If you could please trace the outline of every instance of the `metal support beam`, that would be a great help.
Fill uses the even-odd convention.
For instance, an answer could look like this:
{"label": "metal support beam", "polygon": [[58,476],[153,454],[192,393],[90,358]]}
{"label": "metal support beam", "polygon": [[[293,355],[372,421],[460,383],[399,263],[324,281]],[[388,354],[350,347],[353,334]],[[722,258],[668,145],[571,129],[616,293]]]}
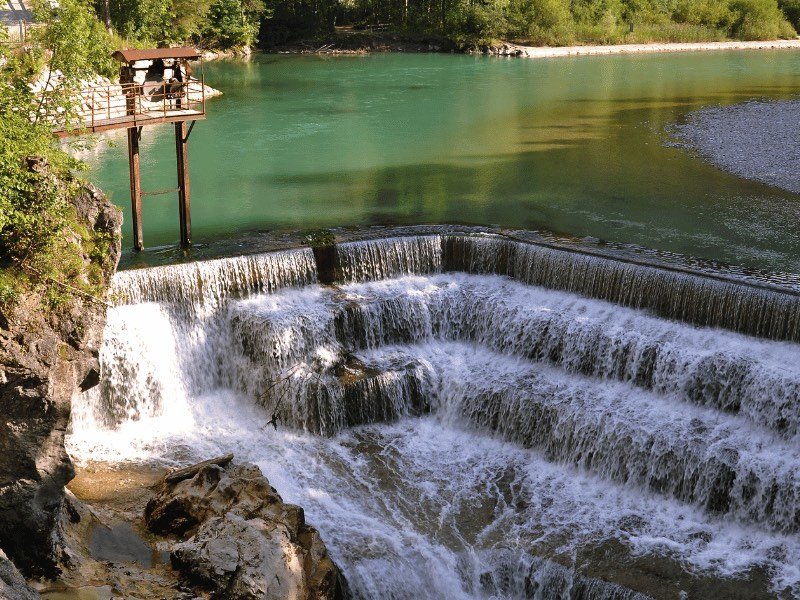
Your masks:
{"label": "metal support beam", "polygon": [[176,153],[177,163],[179,206],[179,211],[181,242],[182,247],[186,248],[191,245],[190,186],[188,155],[188,139],[187,126],[185,121],[175,122]]}
{"label": "metal support beam", "polygon": [[130,188],[132,208],[132,223],[134,242],[134,250],[138,252],[143,249],[141,186],[140,173],[140,155],[139,150],[140,132],[135,128],[127,128],[128,144],[128,150],[130,177]]}

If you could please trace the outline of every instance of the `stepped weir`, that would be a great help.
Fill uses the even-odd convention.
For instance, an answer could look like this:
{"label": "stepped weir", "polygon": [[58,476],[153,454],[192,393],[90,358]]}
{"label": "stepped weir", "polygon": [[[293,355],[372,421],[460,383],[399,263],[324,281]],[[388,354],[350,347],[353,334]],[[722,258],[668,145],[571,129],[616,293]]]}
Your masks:
{"label": "stepped weir", "polygon": [[498,236],[445,233],[351,242],[118,273],[101,358],[101,385],[75,399],[70,444],[79,459],[171,461],[230,450],[259,464],[283,496],[305,507],[309,521],[319,528],[358,598],[599,598],[725,597],[752,592],[752,597],[800,593],[800,449],[800,294],[779,286],[674,268]]}

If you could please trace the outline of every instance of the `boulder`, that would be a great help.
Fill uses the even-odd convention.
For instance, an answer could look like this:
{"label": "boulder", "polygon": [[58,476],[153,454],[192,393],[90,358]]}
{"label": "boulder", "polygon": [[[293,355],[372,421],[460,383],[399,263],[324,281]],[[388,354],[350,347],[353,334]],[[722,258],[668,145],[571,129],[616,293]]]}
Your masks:
{"label": "boulder", "polygon": [[203,584],[221,598],[240,599],[292,600],[310,597],[303,567],[304,550],[293,543],[287,527],[281,523],[257,518],[246,520],[237,515],[230,513],[222,517],[216,517],[202,524],[196,534],[189,540],[175,547],[172,554],[173,564],[194,581]]}
{"label": "boulder", "polygon": [[164,481],[157,495],[146,505],[145,516],[147,526],[153,532],[162,535],[175,535],[186,540],[175,545],[170,556],[173,564],[191,584],[209,590],[214,598],[237,600],[274,599],[317,600],[338,600],[350,597],[345,580],[329,556],[318,532],[306,523],[302,508],[285,503],[256,466],[247,464],[204,464],[193,477],[179,481]]}

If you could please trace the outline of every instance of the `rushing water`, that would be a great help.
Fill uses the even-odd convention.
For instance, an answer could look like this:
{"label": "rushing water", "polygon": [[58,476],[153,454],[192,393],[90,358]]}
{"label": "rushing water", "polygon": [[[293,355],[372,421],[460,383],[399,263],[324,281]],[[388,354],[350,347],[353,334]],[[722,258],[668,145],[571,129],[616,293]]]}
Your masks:
{"label": "rushing water", "polygon": [[[535,228],[628,243],[780,271],[800,272],[799,196],[725,174],[682,149],[665,146],[665,128],[692,109],[759,98],[791,98],[800,88],[800,54],[794,51],[763,51],[531,60],[512,60],[452,55],[384,55],[334,58],[261,56],[248,63],[224,62],[206,64],[206,79],[226,94],[208,104],[208,118],[193,130],[190,147],[194,238],[204,243],[246,230],[383,224],[460,223]],[[174,136],[168,127],[144,130],[143,183],[145,191],[174,187]],[[128,212],[128,176],[124,138],[99,155],[92,176]],[[177,204],[169,195],[144,199],[145,245],[174,244],[178,238]]]}
{"label": "rushing water", "polygon": [[[341,244],[327,272],[309,249],[120,273],[114,283],[118,305],[110,310],[101,357],[102,384],[75,399],[69,448],[79,460],[185,462],[228,451],[259,464],[285,499],[305,506],[308,521],[318,527],[358,598],[638,598],[771,597],[769,593],[800,594],[800,345],[796,344],[800,298],[790,291],[615,261],[490,237],[430,236]],[[756,338],[708,325],[721,325],[762,335]],[[277,431],[267,424],[274,411],[281,419]],[[736,312],[754,312],[747,324]],[[709,310],[724,298],[725,311]]]}

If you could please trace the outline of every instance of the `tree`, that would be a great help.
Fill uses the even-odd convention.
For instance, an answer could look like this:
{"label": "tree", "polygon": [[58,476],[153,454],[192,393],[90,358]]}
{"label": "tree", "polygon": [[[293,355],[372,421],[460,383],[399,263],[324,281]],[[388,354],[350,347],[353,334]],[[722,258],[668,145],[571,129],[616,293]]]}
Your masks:
{"label": "tree", "polygon": [[62,0],[57,14],[47,5],[39,2],[35,7],[37,18],[45,24],[44,28],[35,30],[30,44],[7,54],[5,64],[0,65],[0,263],[34,264],[52,244],[55,233],[63,226],[66,216],[65,190],[56,185],[56,180],[68,180],[70,172],[82,166],[54,145],[50,117],[55,114],[68,115],[75,105],[75,92],[82,84],[82,78],[94,78],[97,73],[111,74],[114,67],[108,35],[88,5],[78,0]]}
{"label": "tree", "polygon": [[207,24],[202,33],[204,39],[210,40],[217,45],[224,47],[249,46],[255,43],[259,30],[261,18],[264,14],[266,9],[264,3],[260,0],[215,0],[208,11]]}

